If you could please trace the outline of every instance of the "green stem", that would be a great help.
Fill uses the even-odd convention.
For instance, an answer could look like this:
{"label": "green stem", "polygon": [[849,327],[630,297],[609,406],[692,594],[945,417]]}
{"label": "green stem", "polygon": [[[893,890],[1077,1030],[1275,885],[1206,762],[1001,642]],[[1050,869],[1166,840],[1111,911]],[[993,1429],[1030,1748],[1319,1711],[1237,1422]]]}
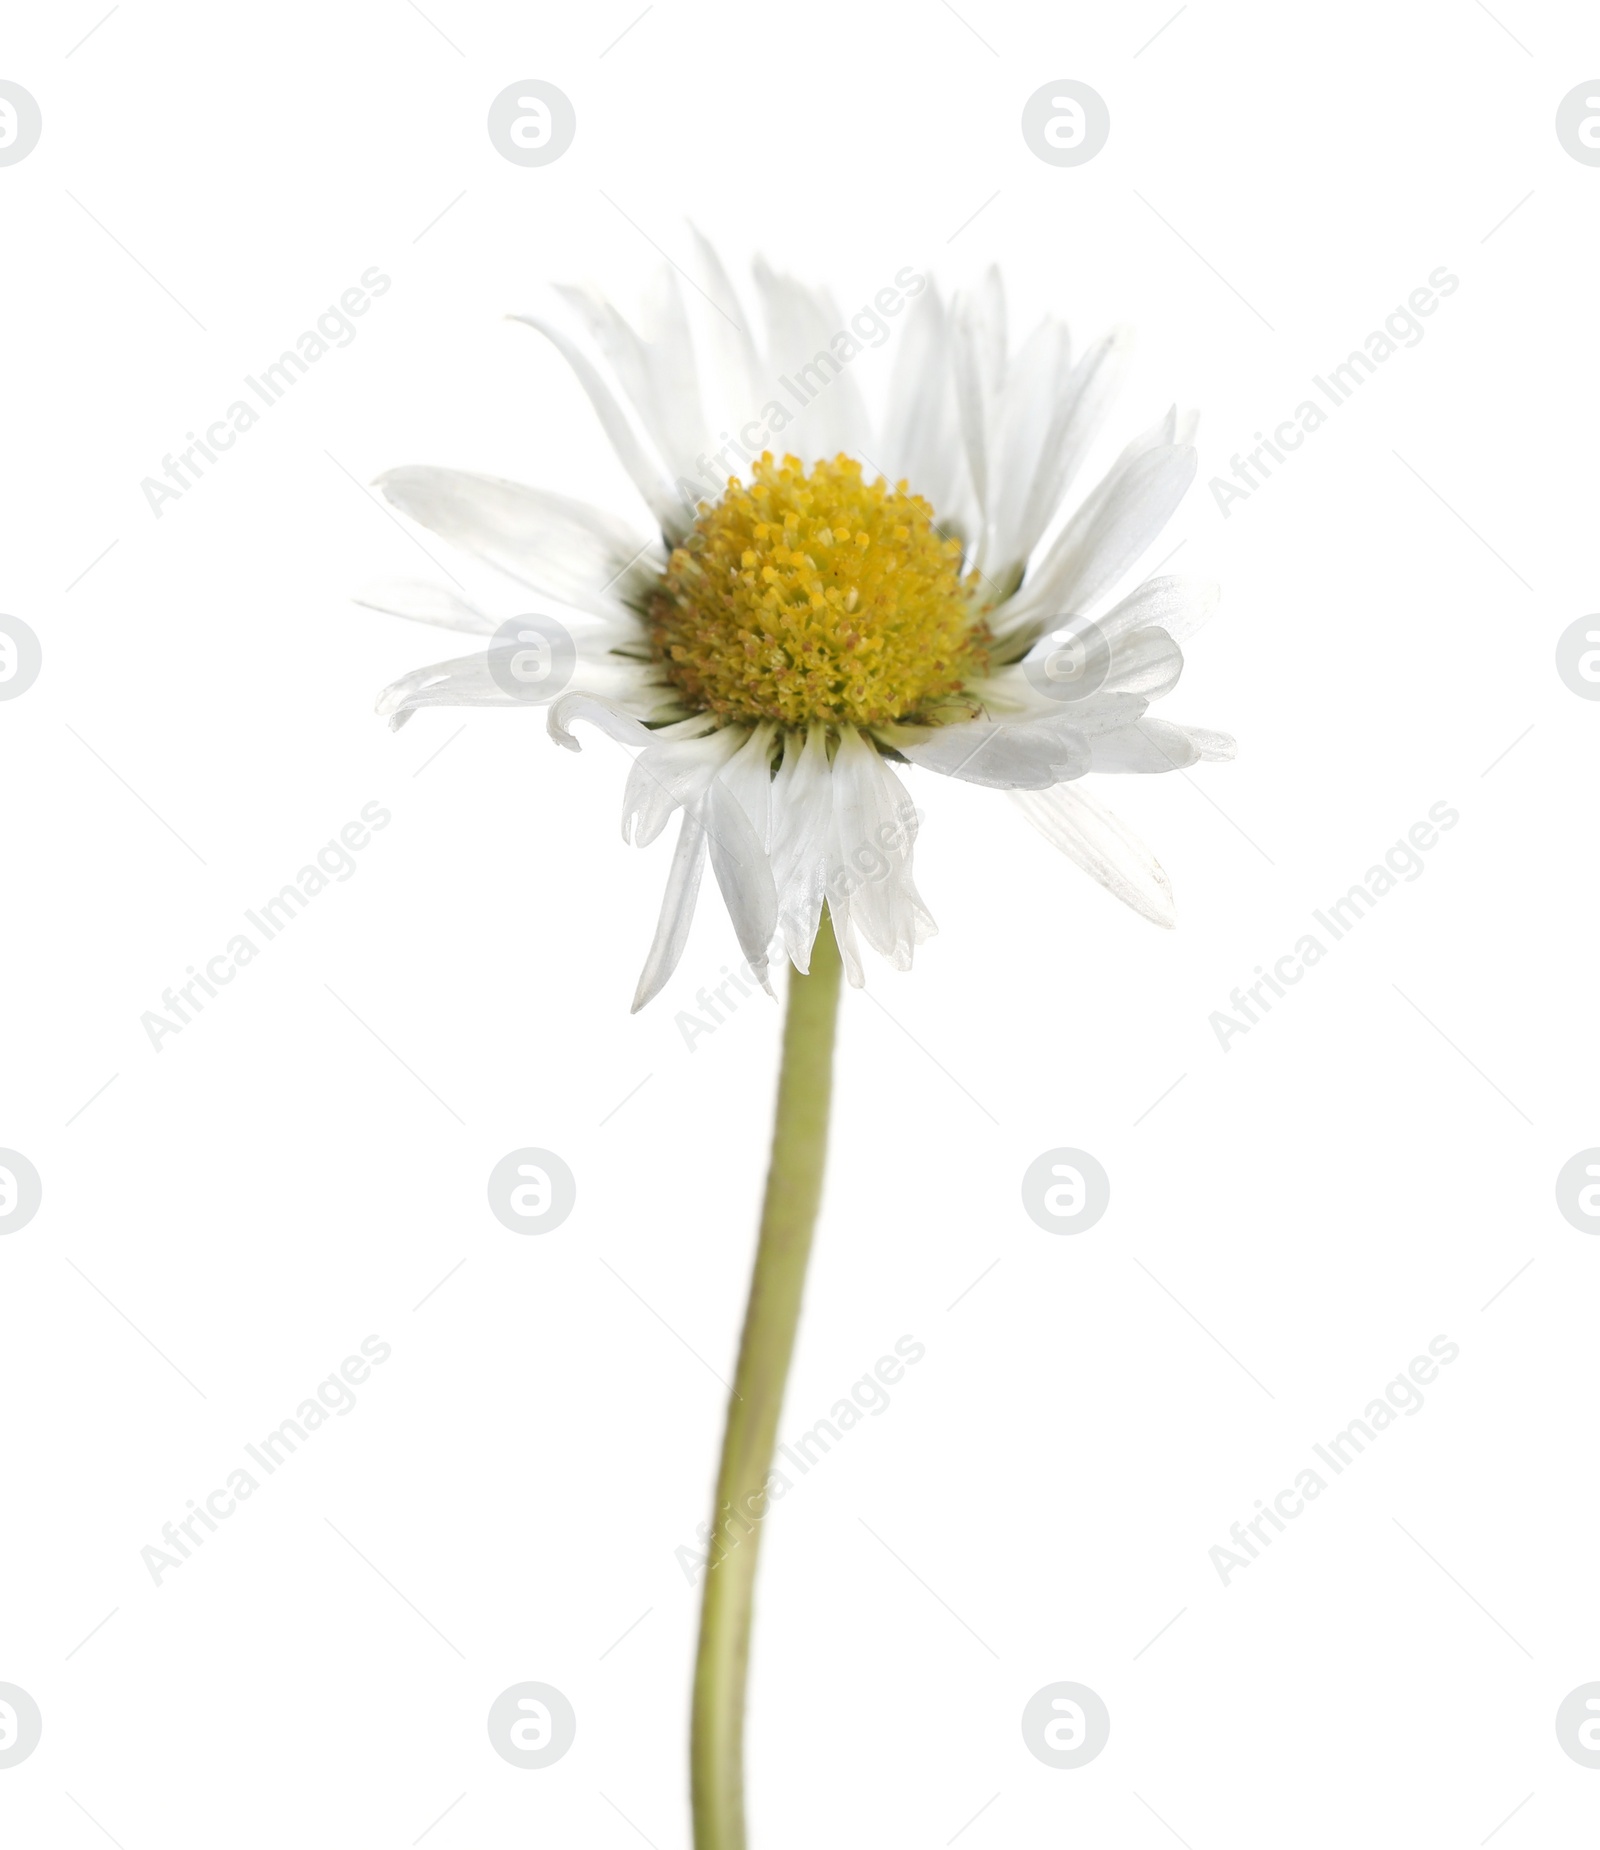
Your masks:
{"label": "green stem", "polygon": [[779,1415],[795,1340],[825,1161],[841,961],[830,920],[824,909],[808,974],[790,973],[774,1131],[759,1240],[720,1462],[694,1681],[691,1744],[691,1783],[695,1850],[746,1850],[743,1792],[743,1733],[753,1589]]}

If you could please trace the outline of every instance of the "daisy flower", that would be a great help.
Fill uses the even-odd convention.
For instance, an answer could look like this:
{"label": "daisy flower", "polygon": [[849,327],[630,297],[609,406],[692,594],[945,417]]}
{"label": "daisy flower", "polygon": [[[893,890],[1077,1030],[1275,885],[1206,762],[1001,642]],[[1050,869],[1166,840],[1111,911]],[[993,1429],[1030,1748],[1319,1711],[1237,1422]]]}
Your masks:
{"label": "daisy flower", "polygon": [[1147,849],[1082,786],[1089,775],[1162,772],[1233,755],[1226,735],[1148,716],[1179,679],[1182,642],[1213,609],[1214,588],[1178,577],[1153,577],[1102,609],[1160,533],[1195,476],[1194,419],[1172,412],[1134,440],[1069,513],[1068,494],[1112,400],[1127,341],[1114,334],[1076,355],[1064,325],[1048,318],[1012,351],[999,274],[949,303],[916,271],[899,272],[897,349],[885,415],[871,419],[850,366],[862,346],[829,295],[755,265],[763,338],[715,253],[700,241],[707,295],[663,272],[639,332],[598,294],[563,289],[589,346],[544,317],[525,316],[567,359],[659,533],[557,493],[453,469],[405,466],[378,479],[395,508],[501,574],[589,620],[571,631],[547,618],[520,634],[455,594],[415,584],[375,591],[363,603],[490,639],[473,654],[412,672],[384,691],[378,708],[397,727],[422,706],[548,703],[550,736],[573,750],[580,720],[637,750],[624,801],[623,839],[644,847],[680,817],[659,923],[633,1001],[638,1010],[662,989],[682,954],[708,858],[746,960],[763,983],[775,951],[805,973],[826,901],[850,982],[862,983],[861,942],[902,970],[935,925],[911,877],[918,816],[896,767],[909,766],[1007,792],[1044,837],[1148,920],[1173,924],[1171,883]]}
{"label": "daisy flower", "polygon": [[[714,252],[700,241],[707,292],[664,274],[639,332],[601,297],[565,290],[587,344],[547,319],[528,317],[569,362],[658,532],[554,493],[444,468],[403,467],[379,479],[393,506],[500,573],[587,620],[573,630],[543,614],[499,619],[452,591],[412,584],[370,594],[364,603],[477,635],[477,652],[402,677],[378,701],[396,727],[422,706],[547,704],[551,736],[575,750],[581,720],[635,751],[624,800],[623,837],[642,847],[679,818],[665,900],[633,1006],[657,995],[681,957],[708,859],[748,964],[763,982],[774,954],[791,964],[769,1177],[708,1536],[692,1709],[690,1765],[695,1850],[746,1850],[742,1732],[756,1560],[824,1170],[840,977],[862,982],[861,943],[903,970],[934,924],[911,878],[917,822],[900,766],[1004,790],[1049,841],[1148,920],[1173,923],[1171,885],[1146,849],[1081,786],[1090,775],[1162,772],[1233,755],[1224,735],[1148,716],[1182,671],[1181,643],[1213,609],[1213,589],[1171,577],[1150,577],[1113,602],[1194,479],[1193,421],[1171,413],[1128,444],[1104,477],[1070,508],[1069,491],[1108,410],[1126,344],[1113,335],[1075,356],[1064,326],[1048,318],[1012,352],[999,276],[951,302],[911,269],[846,323],[830,297],[756,265],[762,338]],[[883,421],[870,420],[851,365],[902,315]]]}

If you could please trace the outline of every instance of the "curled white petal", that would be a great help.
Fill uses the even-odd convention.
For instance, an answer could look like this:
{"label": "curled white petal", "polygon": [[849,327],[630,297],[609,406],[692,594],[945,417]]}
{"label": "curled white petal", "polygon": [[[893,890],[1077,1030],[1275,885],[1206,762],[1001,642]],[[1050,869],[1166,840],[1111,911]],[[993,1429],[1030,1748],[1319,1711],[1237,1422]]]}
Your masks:
{"label": "curled white petal", "polygon": [[550,736],[564,748],[575,751],[582,750],[579,742],[570,730],[570,725],[580,719],[589,722],[620,743],[631,745],[649,745],[654,735],[636,716],[621,705],[585,691],[572,691],[559,696],[549,707],[547,726]]}
{"label": "curled white petal", "polygon": [[390,721],[391,728],[398,731],[420,707],[437,705],[485,707],[511,707],[525,703],[501,687],[491,674],[486,651],[411,671],[386,687],[378,697],[375,710]]}
{"label": "curled white petal", "polygon": [[743,742],[741,733],[726,727],[698,737],[655,738],[635,757],[624,796],[622,831],[624,840],[643,848],[656,838],[675,808],[696,806],[721,768]]}

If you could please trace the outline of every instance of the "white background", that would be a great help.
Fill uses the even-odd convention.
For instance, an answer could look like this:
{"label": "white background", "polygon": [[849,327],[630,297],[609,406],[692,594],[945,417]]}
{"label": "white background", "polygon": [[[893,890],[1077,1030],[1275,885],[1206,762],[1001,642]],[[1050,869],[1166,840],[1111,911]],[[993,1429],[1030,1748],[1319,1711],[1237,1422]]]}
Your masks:
{"label": "white background", "polygon": [[[0,711],[7,950],[0,1139],[38,1165],[44,1208],[0,1247],[5,1529],[0,1674],[40,1703],[43,1745],[0,1779],[0,1831],[20,1846],[338,1845],[687,1844],[685,1737],[696,1597],[673,1556],[705,1516],[764,1163],[779,1015],[759,996],[690,1053],[673,1019],[736,953],[709,900],[669,991],[629,1018],[668,855],[619,843],[620,751],[556,752],[535,713],[427,713],[395,735],[371,714],[377,689],[451,640],[350,604],[362,584],[432,568],[361,483],[405,461],[476,467],[640,512],[556,354],[503,316],[591,276],[630,303],[663,251],[692,271],[691,216],[740,264],[757,249],[858,305],[908,263],[958,285],[1000,261],[1022,328],[1049,305],[1088,337],[1130,323],[1141,354],[1106,453],[1176,399],[1201,407],[1201,477],[1165,544],[1225,594],[1165,712],[1239,736],[1238,763],[1103,788],[1172,874],[1180,927],[1161,934],[1077,874],[995,793],[917,775],[919,883],[942,928],[905,978],[876,965],[844,1008],[832,1166],[784,1431],[808,1428],[904,1333],[928,1347],[893,1397],[776,1509],[765,1539],[750,1720],[755,1844],[1049,1845],[1481,1844],[1555,1846],[1592,1835],[1600,1778],[1559,1751],[1555,1706],[1600,1671],[1594,1552],[1596,1242],[1557,1214],[1555,1172],[1599,1137],[1594,1082],[1594,774],[1600,713],[1556,678],[1555,637],[1595,605],[1596,218],[1600,178],[1556,142],[1556,103],[1600,67],[1585,9],[1518,0],[1306,9],[1202,1],[1146,7],[753,6],[661,2],[593,9],[396,0],[242,10],[126,0],[94,32],[99,4],[18,11],[0,65],[44,110],[39,148],[0,176],[4,244],[1,604],[43,638],[39,683]],[[393,288],[204,481],[155,519],[139,484],[373,264]],[[337,884],[158,1055],[139,1019],[372,799],[394,817]],[[1443,264],[1461,287],[1274,479],[1224,519],[1204,486]],[[1460,1359],[1259,1561],[1223,1586],[1207,1555],[1442,1332]],[[359,1397],[157,1588],[139,1557],[372,1332],[394,1349]],[[1269,1017],[1223,1052],[1207,1019],[1440,800],[1461,822]],[[558,1150],[579,1178],[576,1213],[548,1237],[517,1238],[488,1214],[487,1171],[521,1144]],[[1113,1178],[1110,1213],[1080,1238],[1042,1233],[1021,1209],[1021,1172],[1054,1145],[1092,1150]],[[1111,1710],[1110,1746],[1082,1771],[1041,1766],[1018,1728],[1026,1698],[1057,1679],[1089,1683]],[[578,139],[553,167],[512,167],[484,132],[490,99],[533,75],[573,98]],[[508,1767],[484,1731],[494,1695],[530,1678],[567,1692],[578,1742],[546,1772]],[[1045,166],[1019,134],[1026,97],[1067,75],[1108,99],[1112,139],[1085,168]]]}

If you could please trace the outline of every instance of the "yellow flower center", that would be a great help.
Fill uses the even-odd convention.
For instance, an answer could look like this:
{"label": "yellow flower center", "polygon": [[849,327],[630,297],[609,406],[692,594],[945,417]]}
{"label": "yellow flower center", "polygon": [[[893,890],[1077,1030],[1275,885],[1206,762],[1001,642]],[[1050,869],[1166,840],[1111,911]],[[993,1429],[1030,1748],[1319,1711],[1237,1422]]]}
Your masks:
{"label": "yellow flower center", "polygon": [[755,464],[749,486],[733,480],[721,502],[702,507],[684,543],[675,549],[649,612],[654,653],[689,705],[734,719],[770,720],[798,728],[814,721],[866,725],[931,718],[972,680],[987,673],[989,633],[975,608],[976,573],[960,579],[961,545],[935,531],[932,506],[901,484],[865,483],[859,463],[842,455],[806,471],[794,456],[777,465],[768,453]]}

